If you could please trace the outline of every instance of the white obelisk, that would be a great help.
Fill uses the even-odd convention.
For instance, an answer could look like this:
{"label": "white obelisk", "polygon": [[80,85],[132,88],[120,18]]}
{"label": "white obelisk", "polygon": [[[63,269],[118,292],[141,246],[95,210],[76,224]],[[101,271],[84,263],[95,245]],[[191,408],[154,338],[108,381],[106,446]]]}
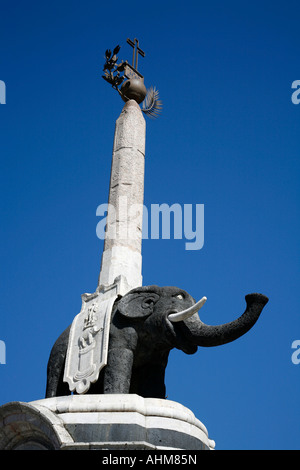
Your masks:
{"label": "white obelisk", "polygon": [[145,152],[145,136],[146,126],[143,114],[137,102],[131,99],[127,101],[116,123],[113,149],[109,195],[105,237],[98,288],[108,287],[114,284],[116,279],[120,276],[122,285],[121,290],[122,295],[131,289],[142,285],[142,257],[141,253],[143,212]]}

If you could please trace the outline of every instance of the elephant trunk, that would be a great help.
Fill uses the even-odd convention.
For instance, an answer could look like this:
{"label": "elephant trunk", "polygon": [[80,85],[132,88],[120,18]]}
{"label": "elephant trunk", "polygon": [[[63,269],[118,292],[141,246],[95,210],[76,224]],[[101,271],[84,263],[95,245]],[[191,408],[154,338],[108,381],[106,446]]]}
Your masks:
{"label": "elephant trunk", "polygon": [[198,346],[206,346],[206,347],[222,345],[235,340],[249,331],[256,322],[268,301],[267,297],[261,294],[254,293],[245,296],[246,304],[247,304],[245,312],[237,319],[231,322],[225,324],[214,326],[204,324],[199,318],[198,315],[194,315],[187,320],[183,322],[185,326],[189,331],[190,339],[192,343]]}

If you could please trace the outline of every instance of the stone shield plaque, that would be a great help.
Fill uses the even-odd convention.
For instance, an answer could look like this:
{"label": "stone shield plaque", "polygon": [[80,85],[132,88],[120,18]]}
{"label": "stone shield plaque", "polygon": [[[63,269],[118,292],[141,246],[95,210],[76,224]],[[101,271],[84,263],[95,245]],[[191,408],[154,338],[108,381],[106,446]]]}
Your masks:
{"label": "stone shield plaque", "polygon": [[116,296],[107,298],[100,293],[96,295],[86,295],[83,299],[83,303],[81,311],[74,319],[71,328],[68,347],[64,376],[63,380],[69,384],[70,391],[76,390],[77,393],[82,394],[87,392],[91,384],[97,381],[101,370],[107,363],[107,359],[109,335],[110,321],[112,309]]}

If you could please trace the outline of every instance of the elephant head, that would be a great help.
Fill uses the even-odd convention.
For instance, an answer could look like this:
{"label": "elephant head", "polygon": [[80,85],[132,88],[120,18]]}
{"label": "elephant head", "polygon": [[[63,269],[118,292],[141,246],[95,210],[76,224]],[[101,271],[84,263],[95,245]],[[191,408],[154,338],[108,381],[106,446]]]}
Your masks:
{"label": "elephant head", "polygon": [[196,353],[198,345],[208,347],[222,345],[235,340],[250,330],[258,319],[264,307],[268,303],[268,298],[262,294],[255,293],[246,295],[246,308],[244,313],[232,322],[216,326],[203,324],[197,313],[206,301],[206,296],[196,303],[194,298],[184,290],[174,287],[145,286],[132,290],[122,298],[117,307],[122,316],[133,319],[137,321],[143,319],[143,326],[146,332],[148,324],[152,329],[160,328],[161,337],[166,339],[169,343],[188,354]]}

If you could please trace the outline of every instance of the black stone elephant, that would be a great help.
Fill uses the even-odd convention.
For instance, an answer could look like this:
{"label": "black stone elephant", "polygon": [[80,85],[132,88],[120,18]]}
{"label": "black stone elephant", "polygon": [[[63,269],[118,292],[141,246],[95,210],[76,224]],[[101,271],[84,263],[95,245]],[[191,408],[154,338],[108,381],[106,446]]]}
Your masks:
{"label": "black stone elephant", "polygon": [[[238,319],[226,324],[215,326],[206,325],[201,321],[197,312],[207,298],[203,298],[198,303],[185,291],[176,287],[145,286],[134,289],[115,301],[112,311],[109,338],[107,365],[102,369],[98,381],[90,387],[89,393],[135,393],[143,397],[164,398],[166,393],[165,382],[165,369],[167,365],[170,349],[177,348],[190,355],[197,351],[198,346],[218,346],[235,340],[250,330],[257,320],[269,299],[265,296],[257,293],[246,295],[246,310]],[[47,367],[47,383],[46,398],[50,397],[70,394],[68,386],[63,380],[63,376],[69,336],[70,328],[69,326],[57,340],[52,349]]]}

